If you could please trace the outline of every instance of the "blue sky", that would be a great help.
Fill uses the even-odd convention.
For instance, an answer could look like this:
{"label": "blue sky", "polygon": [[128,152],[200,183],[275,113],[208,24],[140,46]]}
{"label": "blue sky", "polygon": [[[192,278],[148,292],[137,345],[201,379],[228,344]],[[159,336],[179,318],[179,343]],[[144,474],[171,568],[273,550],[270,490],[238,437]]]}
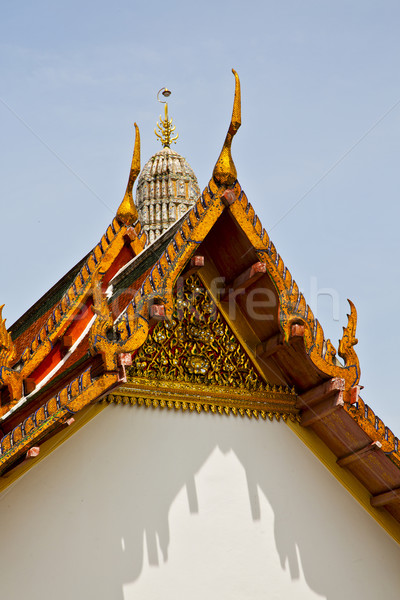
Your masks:
{"label": "blue sky", "polygon": [[[291,272],[317,312],[326,334],[336,346],[346,321],[347,297],[355,301],[359,318],[357,348],[362,368],[363,397],[394,432],[400,435],[400,413],[396,380],[400,355],[397,330],[399,233],[400,81],[400,5],[393,1],[288,1],[208,2],[91,2],[22,1],[18,3],[3,2],[0,23],[1,232],[0,241],[1,270],[0,299],[9,326],[96,243],[111,220],[125,191],[133,144],[133,121],[137,121],[141,130],[143,163],[160,147],[152,131],[161,111],[155,95],[163,85],[173,90],[169,108],[180,135],[175,149],[187,158],[197,175],[201,189],[207,184],[224,139],[231,112],[234,81],[230,68],[236,67],[242,82],[242,126],[233,143],[233,154],[241,184]],[[329,295],[316,294],[328,287]]]}

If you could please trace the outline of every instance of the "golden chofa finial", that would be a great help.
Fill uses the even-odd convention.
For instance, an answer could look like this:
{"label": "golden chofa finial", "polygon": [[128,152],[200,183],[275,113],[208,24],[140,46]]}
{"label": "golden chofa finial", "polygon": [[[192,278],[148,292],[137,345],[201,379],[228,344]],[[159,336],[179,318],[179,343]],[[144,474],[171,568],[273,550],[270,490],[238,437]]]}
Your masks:
{"label": "golden chofa finial", "polygon": [[[167,98],[171,95],[171,91],[167,88],[161,88],[157,94],[157,100],[161,103],[165,103],[165,118],[159,117],[161,123],[157,122],[157,127],[154,131],[156,136],[161,142],[164,147],[169,147],[173,141],[175,143],[179,136],[179,134],[173,137],[172,136],[176,128],[175,126],[172,126],[172,119],[173,118],[169,119],[168,112],[168,105],[166,101],[160,100],[159,96],[161,92],[163,96]],[[156,131],[158,127],[159,132]]]}
{"label": "golden chofa finial", "polygon": [[232,141],[241,124],[241,102],[240,81],[237,73],[233,68],[232,71],[235,77],[235,92],[232,116],[230,124],[221,153],[214,168],[213,175],[214,180],[220,185],[224,185],[228,187],[233,186],[237,178],[237,172],[231,154],[231,147]]}
{"label": "golden chofa finial", "polygon": [[136,123],[134,123],[135,131],[135,141],[132,162],[128,183],[124,197],[118,209],[116,217],[119,221],[126,225],[132,225],[138,220],[138,213],[135,204],[134,204],[132,192],[134,183],[140,171],[140,136],[139,129]]}

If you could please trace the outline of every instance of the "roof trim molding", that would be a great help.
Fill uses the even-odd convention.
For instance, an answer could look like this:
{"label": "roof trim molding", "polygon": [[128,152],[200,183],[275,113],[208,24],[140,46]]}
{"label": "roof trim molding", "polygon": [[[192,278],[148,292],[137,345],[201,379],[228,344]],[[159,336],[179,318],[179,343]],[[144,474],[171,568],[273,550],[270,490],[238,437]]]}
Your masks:
{"label": "roof trim molding", "polygon": [[11,368],[9,357],[0,355],[0,387],[7,386],[10,393],[11,402],[0,408],[0,417],[9,411],[23,396],[23,382],[42,362],[51,351],[57,341],[65,332],[70,325],[75,315],[93,292],[93,283],[99,279],[102,281],[105,275],[121,251],[128,238],[133,251],[136,255],[143,250],[146,238],[138,220],[134,227],[119,224],[117,219],[113,219],[112,223],[91,253],[45,324],[24,351],[17,365]]}
{"label": "roof trim molding", "polygon": [[290,339],[292,324],[300,324],[304,326],[303,334],[306,351],[315,366],[326,375],[345,379],[345,393],[348,400],[351,388],[358,384],[360,377],[360,367],[357,355],[353,347],[357,342],[355,335],[357,319],[357,314],[353,303],[349,301],[351,310],[348,319],[347,327],[343,328],[343,336],[339,344],[339,355],[344,359],[345,364],[341,365],[336,357],[336,350],[329,339],[325,339],[323,330],[319,322],[314,316],[311,309],[307,304],[289,270],[278,253],[245,194],[241,192],[238,199],[229,206],[231,214],[244,232],[255,249],[260,261],[266,264],[268,272],[279,296],[280,308],[279,315],[280,323],[286,342]]}
{"label": "roof trim molding", "polygon": [[33,444],[37,443],[51,432],[56,426],[61,424],[71,416],[84,408],[111,390],[122,381],[118,373],[105,373],[97,378],[93,378],[90,367],[39,408],[0,440],[0,470],[2,471],[26,452]]}

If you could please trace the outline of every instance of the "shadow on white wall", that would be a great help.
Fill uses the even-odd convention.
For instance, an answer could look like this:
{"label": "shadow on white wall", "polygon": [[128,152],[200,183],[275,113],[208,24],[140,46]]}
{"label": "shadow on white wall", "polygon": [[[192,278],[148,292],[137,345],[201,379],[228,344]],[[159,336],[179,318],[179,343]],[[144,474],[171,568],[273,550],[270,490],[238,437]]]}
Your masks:
{"label": "shadow on white wall", "polygon": [[[250,564],[243,564],[249,580],[258,574],[252,574],[253,552],[258,554],[256,564],[265,565],[265,574],[259,571],[261,590],[266,573],[270,577],[273,560],[291,583],[304,578],[309,593],[295,598],[324,598],[328,600],[371,599],[383,594],[386,600],[397,599],[400,582],[398,571],[400,549],[328,472],[284,424],[202,414],[175,413],[125,406],[110,406],[0,496],[1,563],[0,598],[10,600],[46,600],[54,597],[58,600],[127,600],[137,596],[123,591],[138,582],[145,569],[168,570],[170,549],[181,542],[182,532],[175,534],[176,510],[171,524],[170,517],[176,499],[185,489],[187,514],[199,518],[204,516],[204,493],[213,485],[212,478],[201,479],[217,449],[220,455],[242,465],[246,505],[243,517],[257,526],[257,536],[268,535],[268,515],[270,511],[272,545],[275,556],[259,556],[264,546],[242,549]],[[225,505],[215,506],[215,516],[232,513],[232,540],[227,540],[227,548],[214,549],[212,537],[202,541],[214,552],[234,552],[234,545],[243,543],[241,539],[235,539],[237,514],[235,496],[240,490],[226,488]],[[203,562],[182,564],[182,576],[188,585],[195,574],[203,573],[207,560],[206,555]],[[180,581],[158,591],[163,598],[180,598]],[[226,581],[235,581],[237,565],[232,561],[230,573],[222,574]],[[210,587],[207,599],[221,598],[221,591]],[[267,598],[271,589],[260,595],[250,592],[241,598]],[[214,516],[208,505],[206,518]],[[224,554],[224,564],[231,564]]]}

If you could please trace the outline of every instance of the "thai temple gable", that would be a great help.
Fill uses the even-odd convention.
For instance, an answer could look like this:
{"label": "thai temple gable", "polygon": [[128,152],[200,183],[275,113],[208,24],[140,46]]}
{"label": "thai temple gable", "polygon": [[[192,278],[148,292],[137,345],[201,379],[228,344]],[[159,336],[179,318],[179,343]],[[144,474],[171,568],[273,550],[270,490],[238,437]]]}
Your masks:
{"label": "thai temple gable", "polygon": [[[300,538],[303,513],[309,524],[334,517],[344,533],[350,525],[338,505],[349,511],[363,508],[359,523],[368,518],[365,532],[374,553],[374,532],[379,528],[379,547],[396,554],[400,540],[400,452],[398,439],[360,397],[360,364],[355,350],[357,311],[349,300],[349,315],[337,350],[327,338],[240,185],[230,146],[241,124],[239,78],[236,71],[233,109],[228,131],[210,180],[201,194],[196,177],[185,159],[169,147],[176,137],[167,106],[157,134],[164,146],[140,169],[140,135],[135,123],[135,146],[126,190],[115,217],[96,246],[8,330],[0,314],[0,492],[36,465],[59,474],[66,455],[71,457],[69,477],[79,479],[80,453],[86,436],[90,468],[85,468],[85,479],[93,476],[93,495],[108,509],[107,525],[120,510],[109,504],[117,496],[124,507],[129,496],[129,516],[135,519],[141,491],[130,478],[129,459],[141,486],[152,485],[151,465],[169,458],[196,478],[209,454],[215,458],[215,447],[224,449],[227,438],[247,469],[252,521],[245,534],[262,518],[254,490],[260,484],[276,514],[271,521],[279,551],[276,576]],[[191,516],[203,516],[190,482],[180,481],[172,467],[151,498],[161,497],[164,485],[173,499],[186,484]],[[304,543],[308,565],[329,551],[329,535],[325,541],[316,533],[317,543]],[[322,463],[333,475],[339,496],[318,488]],[[229,510],[236,493],[235,482],[216,508],[220,520]],[[108,477],[122,486],[111,493],[100,464],[91,455],[98,447]],[[285,530],[287,521],[298,534],[291,550],[282,549],[291,530]],[[251,431],[242,448],[239,435],[251,426],[258,446],[253,448]],[[220,481],[212,472],[206,476],[206,496],[211,493],[207,483]],[[309,496],[297,467],[305,469],[304,479],[313,488]],[[168,561],[168,534],[162,543],[165,565]],[[348,572],[348,584],[354,592],[358,579]],[[140,473],[150,453],[149,469],[144,480]],[[366,557],[371,585],[379,588]],[[356,509],[346,497],[345,489],[357,499]],[[143,491],[145,516],[151,494]],[[348,564],[347,554],[338,552],[342,567]],[[234,522],[249,517],[235,511]],[[294,568],[289,586],[298,580]],[[85,520],[77,503],[76,517]],[[133,187],[137,178],[136,203],[133,199]],[[128,447],[134,452],[130,460],[125,453]],[[310,477],[305,470],[311,455]],[[275,466],[284,463],[287,475]],[[154,549],[148,536],[149,557]],[[253,477],[262,471],[261,484]],[[199,431],[188,419],[198,420]],[[325,592],[312,580],[316,592]],[[281,488],[291,497],[280,497]],[[194,440],[192,461],[190,435]],[[28,474],[35,479],[35,468]]]}
{"label": "thai temple gable", "polygon": [[133,356],[131,366],[127,368],[127,382],[107,397],[106,402],[127,403],[202,412],[200,411],[266,418],[298,419],[295,390],[285,385],[275,385],[265,381],[252,361],[251,354],[246,352],[196,271],[180,279],[173,300],[173,313],[171,319],[157,322],[144,343]]}

